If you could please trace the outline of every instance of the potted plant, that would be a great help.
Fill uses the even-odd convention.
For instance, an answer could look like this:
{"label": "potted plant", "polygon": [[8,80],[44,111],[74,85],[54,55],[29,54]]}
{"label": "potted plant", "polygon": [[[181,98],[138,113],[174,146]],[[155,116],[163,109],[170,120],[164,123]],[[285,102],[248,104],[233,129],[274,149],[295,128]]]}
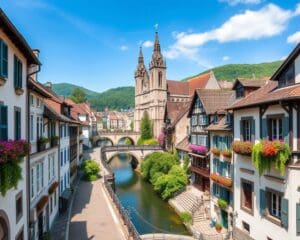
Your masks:
{"label": "potted plant", "polygon": [[52,136],[51,139],[51,146],[54,147],[58,145],[59,137],[57,136]]}
{"label": "potted plant", "polygon": [[15,87],[15,93],[18,95],[22,95],[24,91],[21,87]]}
{"label": "potted plant", "polygon": [[46,149],[46,145],[49,141],[49,139],[45,137],[40,137],[38,141],[38,151],[41,152],[39,151],[44,151]]}
{"label": "potted plant", "polygon": [[221,150],[217,148],[212,148],[211,150],[211,154],[212,153],[217,156],[220,156]]}
{"label": "potted plant", "polygon": [[226,209],[228,205],[228,202],[225,200],[220,198],[219,200],[218,198],[218,202],[217,202],[219,207],[222,209]]}
{"label": "potted plant", "polygon": [[216,223],[215,226],[216,231],[219,233],[222,231],[222,227],[221,223]]}
{"label": "potted plant", "polygon": [[253,143],[249,141],[234,141],[232,147],[234,152],[238,154],[247,156],[251,156],[253,148]]}

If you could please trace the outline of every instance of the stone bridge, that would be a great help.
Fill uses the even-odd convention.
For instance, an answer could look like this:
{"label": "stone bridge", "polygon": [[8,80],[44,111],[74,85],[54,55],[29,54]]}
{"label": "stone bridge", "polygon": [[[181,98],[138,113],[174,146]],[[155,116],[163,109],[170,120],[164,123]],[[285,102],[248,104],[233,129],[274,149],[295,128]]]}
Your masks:
{"label": "stone bridge", "polygon": [[127,138],[130,139],[130,140],[132,144],[133,145],[137,144],[138,139],[140,135],[140,133],[139,132],[127,131],[98,131],[98,135],[94,136],[93,138],[93,142],[98,146],[102,145],[101,144],[101,140],[106,140],[110,142],[110,145],[114,146],[120,144],[120,142],[121,142]]}
{"label": "stone bridge", "polygon": [[117,146],[106,146],[101,148],[101,154],[102,154],[101,158],[105,160],[108,164],[114,156],[119,153],[128,153],[134,157],[138,162],[138,164],[140,164],[146,156],[154,152],[163,151],[163,149],[158,145],[121,145]]}

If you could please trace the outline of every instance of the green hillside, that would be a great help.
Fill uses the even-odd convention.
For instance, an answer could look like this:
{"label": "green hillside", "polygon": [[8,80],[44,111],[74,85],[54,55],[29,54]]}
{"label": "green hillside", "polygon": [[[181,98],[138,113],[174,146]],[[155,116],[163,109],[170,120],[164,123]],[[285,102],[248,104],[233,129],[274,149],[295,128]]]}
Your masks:
{"label": "green hillside", "polygon": [[65,83],[60,83],[56,84],[52,84],[52,90],[57,94],[61,96],[70,96],[75,88],[79,88],[83,90],[85,93],[88,99],[90,99],[94,96],[98,94],[98,93],[87,89],[73,84]]}
{"label": "green hillside", "polygon": [[282,61],[273,61],[275,62],[271,62],[256,64],[229,64],[213,68],[200,73],[190,77],[183,79],[183,81],[185,81],[193,77],[212,71],[214,72],[215,76],[218,80],[222,80],[233,81],[238,77],[248,78],[257,77],[271,77],[272,75],[278,68],[281,65]]}

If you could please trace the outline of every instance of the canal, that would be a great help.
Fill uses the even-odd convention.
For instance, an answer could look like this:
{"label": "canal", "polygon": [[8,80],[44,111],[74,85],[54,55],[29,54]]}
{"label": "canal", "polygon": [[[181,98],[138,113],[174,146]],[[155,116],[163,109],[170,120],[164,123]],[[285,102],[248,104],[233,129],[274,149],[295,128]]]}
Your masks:
{"label": "canal", "polygon": [[152,233],[167,233],[189,235],[189,234],[179,217],[170,205],[166,202],[160,199],[158,195],[154,191],[151,185],[143,180],[141,176],[135,171],[133,169],[130,163],[132,158],[129,154],[120,154],[111,159],[111,165],[115,173],[116,193],[123,207],[128,210],[129,215],[138,232],[141,234]]}

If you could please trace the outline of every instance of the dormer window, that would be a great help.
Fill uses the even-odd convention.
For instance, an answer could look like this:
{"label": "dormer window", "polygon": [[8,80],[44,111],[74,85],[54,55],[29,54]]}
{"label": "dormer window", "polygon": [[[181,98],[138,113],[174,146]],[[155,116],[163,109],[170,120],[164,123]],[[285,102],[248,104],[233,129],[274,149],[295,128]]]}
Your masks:
{"label": "dormer window", "polygon": [[236,98],[240,98],[244,97],[244,88],[241,84],[237,84],[239,85],[236,87]]}
{"label": "dormer window", "polygon": [[295,83],[294,81],[295,77],[295,69],[294,64],[291,64],[287,70],[282,74],[280,75],[278,79],[278,83],[279,87],[282,87],[291,85]]}
{"label": "dormer window", "polygon": [[213,118],[213,122],[214,124],[218,124],[219,118],[218,120],[218,115],[216,113]]}
{"label": "dormer window", "polygon": [[227,113],[226,116],[226,124],[230,125],[232,121],[232,115],[229,113]]}

